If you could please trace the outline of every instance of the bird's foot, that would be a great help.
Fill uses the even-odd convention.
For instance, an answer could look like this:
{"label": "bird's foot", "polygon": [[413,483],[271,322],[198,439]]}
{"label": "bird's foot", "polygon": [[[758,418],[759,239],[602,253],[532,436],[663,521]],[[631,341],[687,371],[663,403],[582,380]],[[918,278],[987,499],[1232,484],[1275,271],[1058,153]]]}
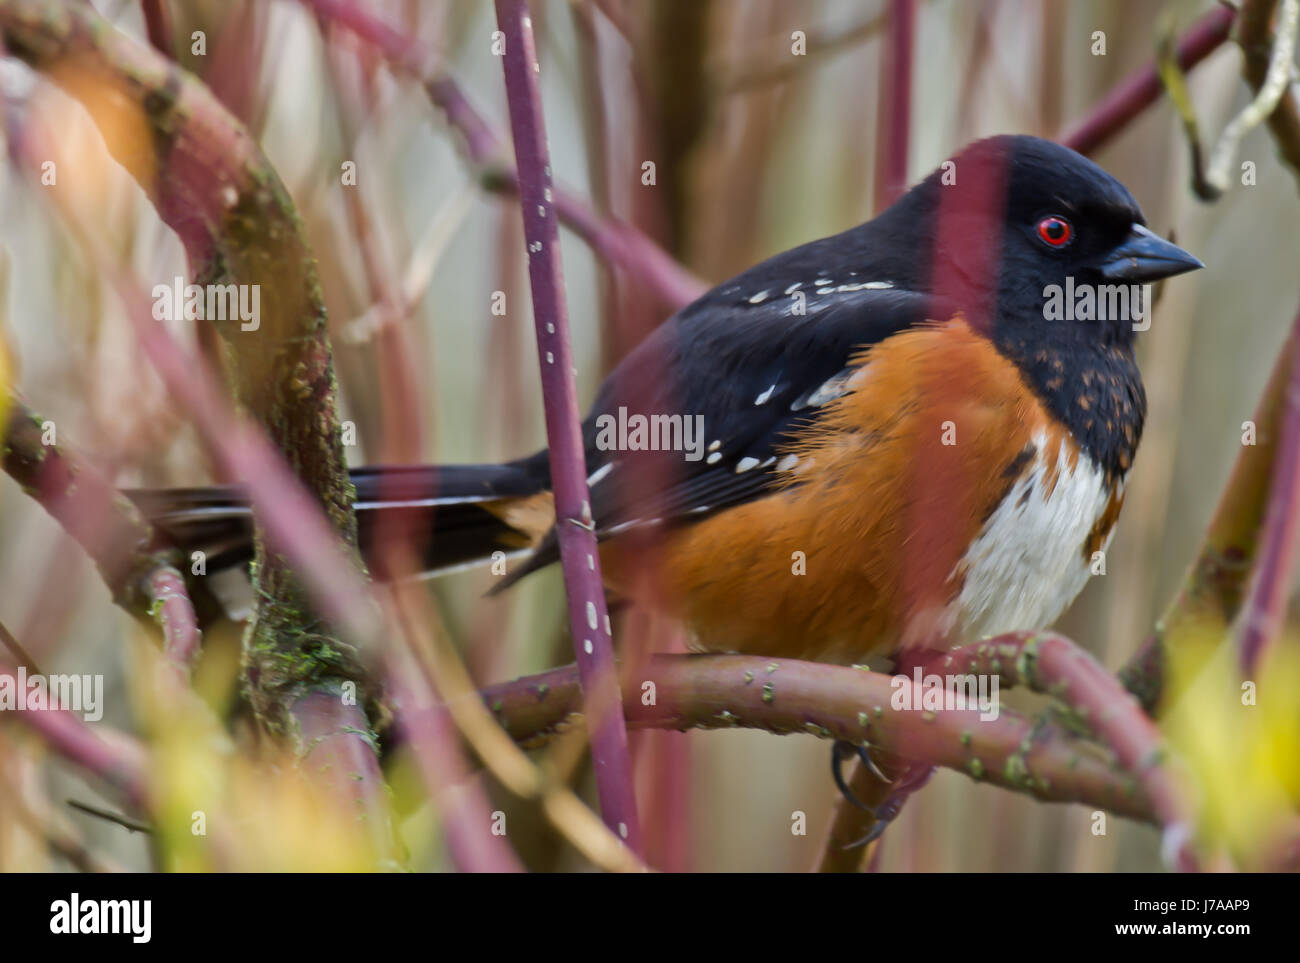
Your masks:
{"label": "bird's foot", "polygon": [[[832,748],[832,775],[837,787],[848,802],[872,816],[873,822],[870,831],[860,839],[845,845],[845,849],[857,848],[870,844],[880,837],[898,814],[907,798],[928,780],[934,768],[927,766],[916,767],[907,766],[895,781],[886,777],[871,757],[864,746],[841,740],[835,742]],[[845,779],[842,770],[843,762],[855,755],[876,779],[892,787],[889,795],[879,804],[871,806],[861,801],[852,790]]]}

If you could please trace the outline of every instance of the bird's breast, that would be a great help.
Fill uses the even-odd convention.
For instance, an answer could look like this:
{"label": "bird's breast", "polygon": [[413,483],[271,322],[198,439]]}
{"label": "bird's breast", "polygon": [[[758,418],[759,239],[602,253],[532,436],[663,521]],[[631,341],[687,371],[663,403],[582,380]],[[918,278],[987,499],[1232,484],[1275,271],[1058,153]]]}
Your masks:
{"label": "bird's breast", "polygon": [[[863,661],[872,654],[973,641],[986,634],[1042,628],[1051,623],[1087,583],[1098,551],[1105,551],[1122,501],[1122,475],[1102,469],[1028,384],[1016,365],[959,319],[894,335],[859,356],[851,390],[829,403],[821,418],[783,449],[784,481],[772,493],[667,533],[657,557],[656,596],[690,626],[698,648],[829,661]],[[646,555],[607,546],[616,585],[644,566]]]}
{"label": "bird's breast", "polygon": [[1091,577],[1105,573],[1105,552],[1113,535],[1124,494],[1124,478],[1108,480],[1101,468],[1069,438],[1042,431],[1030,442],[1033,452],[949,578],[960,587],[948,613],[954,636],[962,640],[1050,625],[1080,593]]}

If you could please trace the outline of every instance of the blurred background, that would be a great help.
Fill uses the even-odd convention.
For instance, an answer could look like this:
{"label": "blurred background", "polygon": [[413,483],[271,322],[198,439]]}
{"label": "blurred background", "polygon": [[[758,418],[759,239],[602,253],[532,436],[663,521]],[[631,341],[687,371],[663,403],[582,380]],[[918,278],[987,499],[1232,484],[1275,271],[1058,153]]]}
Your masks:
{"label": "blurred background", "polygon": [[[322,29],[310,5],[292,0],[168,0],[178,61],[202,78],[254,134],[293,197],[318,260],[330,319],[344,418],[357,427],[349,462],[484,462],[527,454],[545,442],[518,200],[486,184],[464,141],[418,85],[348,33]],[[555,179],[600,212],[635,225],[709,285],[771,254],[875,216],[882,109],[894,104],[879,0],[541,0],[533,5]],[[1133,191],[1153,228],[1199,256],[1208,267],[1168,286],[1138,349],[1151,409],[1105,576],[1095,578],[1058,627],[1114,670],[1144,639],[1190,563],[1299,300],[1297,186],[1263,127],[1247,135],[1237,159],[1255,162],[1256,180],[1207,205],[1192,196],[1186,144],[1173,108],[1162,98],[1092,156]],[[111,277],[123,271],[149,287],[186,273],[183,250],[135,184],[111,159],[81,106],[13,60],[0,60],[7,163],[0,167],[0,309],[19,391],[122,487],[203,484],[213,477],[194,435],[138,352]],[[1167,23],[1181,32],[1214,7],[1203,0],[918,0],[910,102],[909,184],[974,138],[1011,131],[1055,137],[1087,113],[1112,86],[1151,60]],[[634,758],[651,865],[680,870],[803,871],[815,864],[835,797],[825,741],[744,731],[634,734]],[[885,836],[878,866],[889,871],[1158,870],[1157,831],[1113,818],[1107,836],[1092,835],[1090,806],[1046,805],[941,769]],[[0,484],[0,617],[46,670],[106,674],[106,724],[136,732],[131,669],[140,631],[112,602],[92,564],[50,518],[6,477]],[[500,598],[485,599],[489,575],[469,571],[427,585],[478,683],[492,683],[572,661],[558,571],[546,570]],[[567,229],[561,248],[583,406],[604,373],[674,308],[649,286],[610,269]],[[510,144],[493,6],[482,0],[373,0],[367,8],[405,33]],[[149,867],[148,838],[65,806],[67,798],[112,805],[10,727],[0,727],[5,786],[34,806],[59,808],[91,846],[126,868]],[[1212,139],[1249,99],[1236,46],[1227,42],[1188,76],[1204,139]],[[511,823],[510,839],[532,869],[583,868],[535,812],[484,780]],[[403,834],[417,869],[447,868],[433,813],[416,799],[405,805],[400,758],[391,763]],[[216,702],[235,698],[238,636],[234,628],[208,635],[200,686]],[[0,869],[68,869],[27,833],[0,801]],[[628,613],[614,638],[665,650],[680,646],[671,628]],[[145,38],[141,6],[126,0],[96,0],[95,7],[122,31]],[[421,400],[398,424],[385,413],[385,391],[402,389]],[[212,351],[203,334],[182,321],[173,328],[195,352]],[[410,299],[394,310],[375,310],[385,285]],[[58,190],[40,183],[43,161],[57,162]],[[808,835],[791,835],[792,812],[807,813]],[[791,57],[792,31],[807,35],[807,55]],[[578,766],[575,784],[594,801],[589,771]],[[340,183],[346,161],[356,163],[356,188]],[[207,40],[203,56],[191,51],[195,30]],[[644,162],[654,162],[654,184],[643,183]],[[509,310],[490,310],[499,290]]]}

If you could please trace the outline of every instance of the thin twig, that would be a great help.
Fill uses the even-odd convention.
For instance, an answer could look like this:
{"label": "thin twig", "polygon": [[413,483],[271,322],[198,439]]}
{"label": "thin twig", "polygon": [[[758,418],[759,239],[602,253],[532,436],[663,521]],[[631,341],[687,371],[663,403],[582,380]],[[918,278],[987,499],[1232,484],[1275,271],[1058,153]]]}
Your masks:
{"label": "thin twig", "polygon": [[[1270,39],[1271,24],[1278,0],[1247,0],[1241,7],[1238,41],[1243,53],[1243,74],[1248,83],[1258,95],[1268,81],[1273,49]],[[1282,159],[1300,183],[1300,102],[1292,84],[1284,84],[1280,99],[1266,120]]]}
{"label": "thin twig", "polygon": [[1257,86],[1255,98],[1225,128],[1210,159],[1206,177],[1211,186],[1222,192],[1229,186],[1231,168],[1239,145],[1244,136],[1273,113],[1289,87],[1298,28],[1300,28],[1300,0],[1283,0],[1276,33],[1263,78]]}
{"label": "thin twig", "polygon": [[65,801],[69,806],[87,814],[123,827],[133,832],[149,834],[155,833],[153,827],[146,823],[131,818],[124,815],[70,798]]}

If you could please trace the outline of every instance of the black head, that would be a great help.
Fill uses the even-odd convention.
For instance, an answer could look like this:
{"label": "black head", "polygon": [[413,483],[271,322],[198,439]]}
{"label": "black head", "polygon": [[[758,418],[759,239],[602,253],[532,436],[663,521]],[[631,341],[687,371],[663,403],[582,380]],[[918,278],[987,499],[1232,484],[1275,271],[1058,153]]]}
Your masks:
{"label": "black head", "polygon": [[924,249],[915,253],[927,276],[914,280],[938,294],[955,299],[973,323],[989,326],[993,338],[1081,340],[1128,344],[1144,307],[1140,285],[1203,266],[1195,257],[1148,231],[1140,208],[1125,186],[1095,164],[1068,148],[1030,136],[1002,136],[975,142],[935,171],[880,217],[903,235],[905,223]]}
{"label": "black head", "polygon": [[1119,477],[1130,468],[1145,417],[1145,395],[1131,347],[1135,332],[1145,328],[1150,306],[1142,285],[1203,266],[1193,256],[1148,230],[1137,202],[1120,182],[1078,153],[1051,142],[1027,136],[1000,136],[972,144],[924,180],[867,227],[877,238],[906,238],[889,257],[897,273],[919,265],[904,282],[934,294],[950,309],[957,310],[1017,365],[1029,385],[1110,477]]}

